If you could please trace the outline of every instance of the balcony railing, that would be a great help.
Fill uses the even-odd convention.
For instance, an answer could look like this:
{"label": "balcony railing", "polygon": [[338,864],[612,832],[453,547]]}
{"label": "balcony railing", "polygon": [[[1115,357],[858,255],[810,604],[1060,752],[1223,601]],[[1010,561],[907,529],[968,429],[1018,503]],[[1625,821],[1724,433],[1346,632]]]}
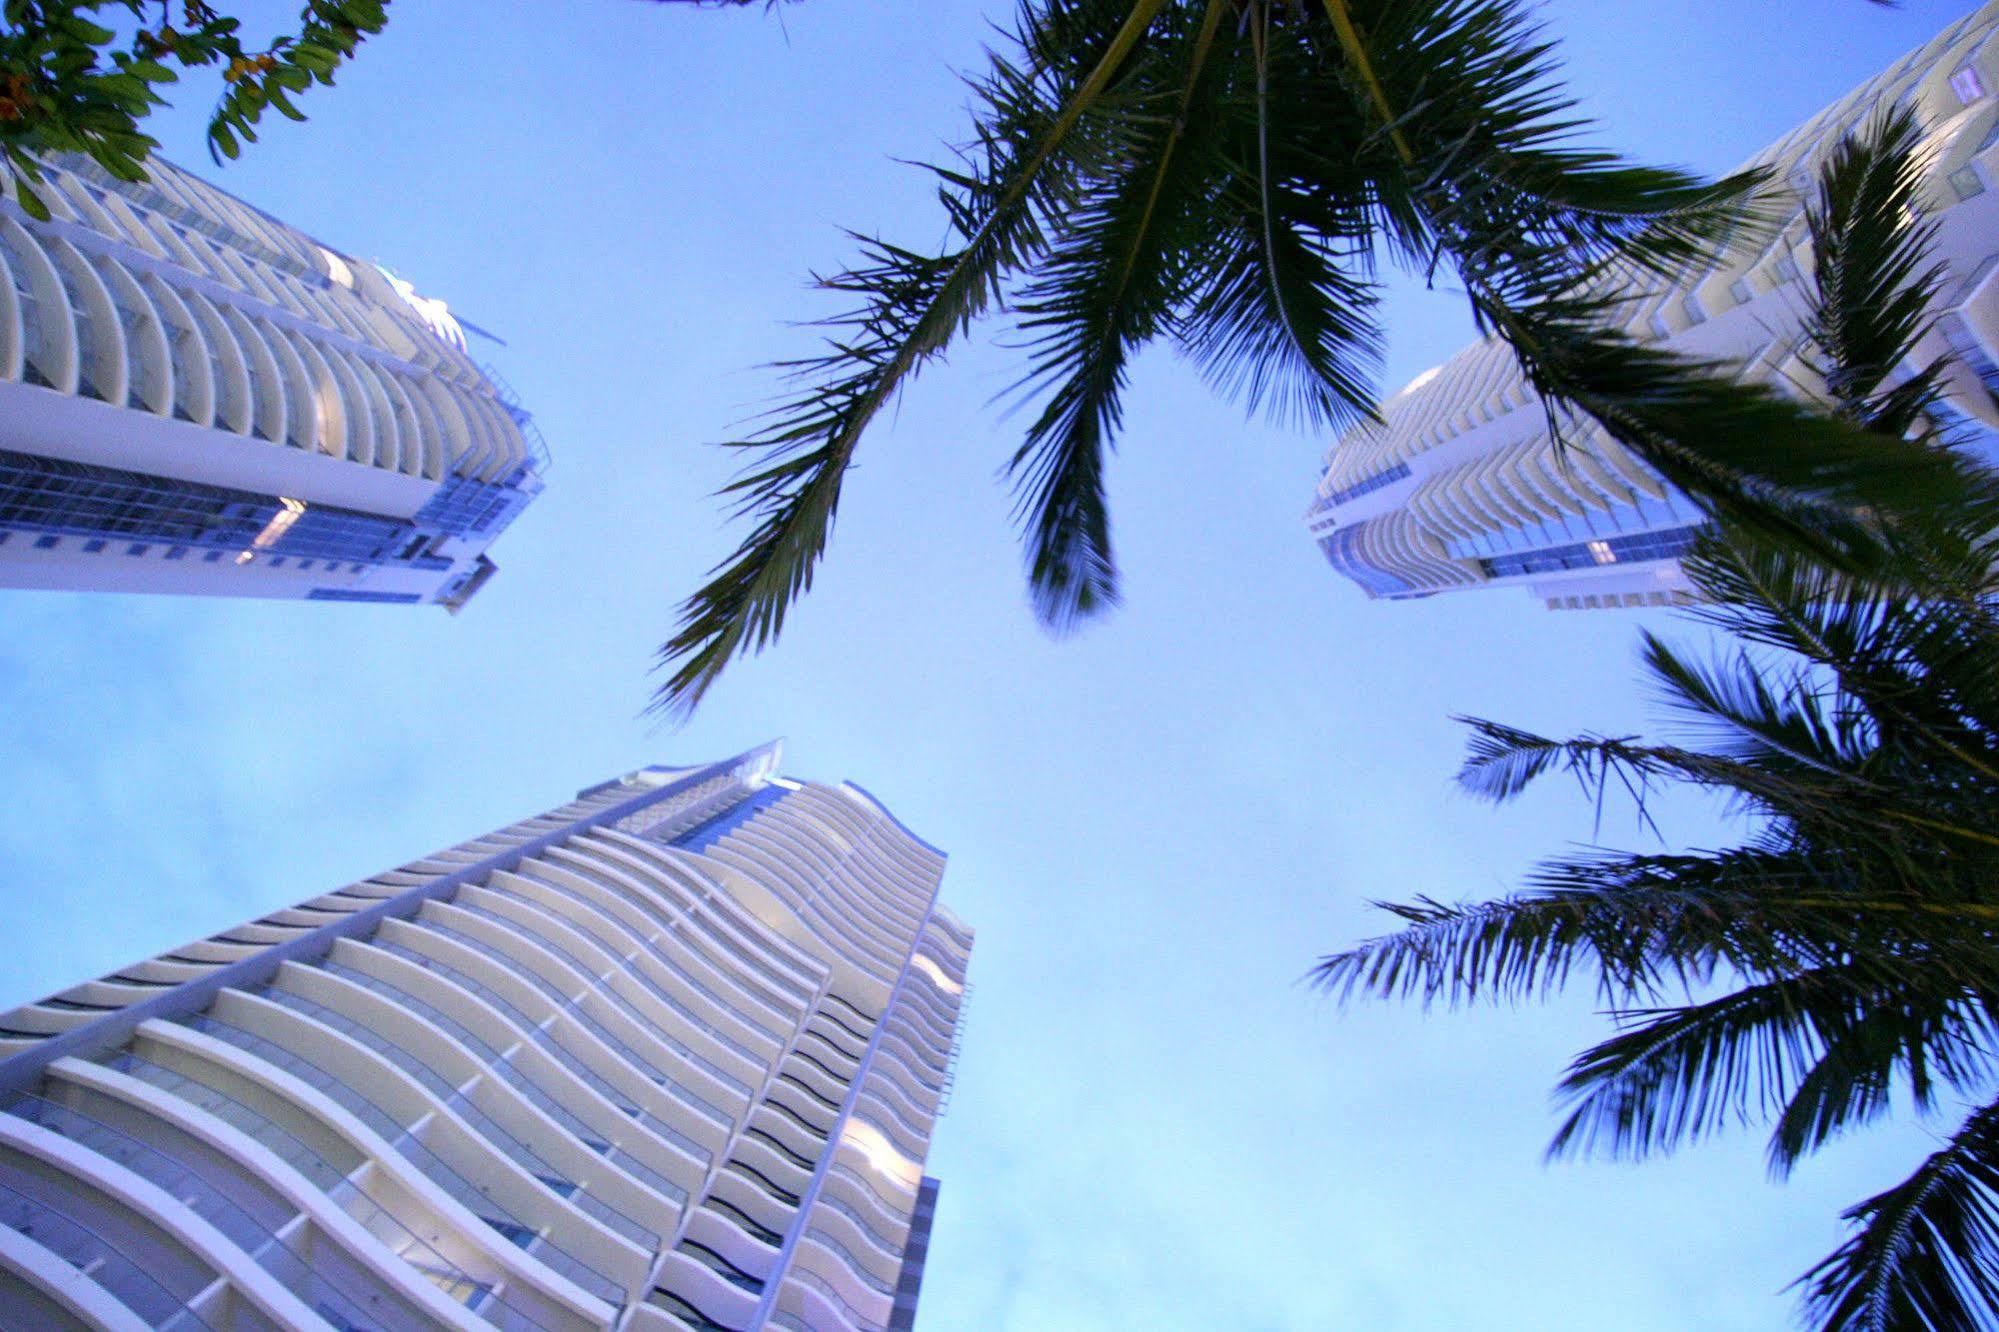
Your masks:
{"label": "balcony railing", "polygon": [[0,1181],[0,1222],[26,1235],[76,1267],[89,1270],[92,1279],[153,1328],[214,1329],[214,1325],[193,1311],[185,1300],[148,1274],[144,1267],[95,1230]]}
{"label": "balcony railing", "polygon": [[256,1219],[250,1208],[268,1209],[269,1199],[232,1196],[238,1189],[167,1154],[159,1148],[70,1106],[27,1094],[8,1106],[9,1112],[67,1138],[155,1184],[210,1223],[306,1303],[332,1313],[355,1327],[369,1326],[374,1320],[369,1312],[326,1281],[314,1267],[311,1254],[293,1246],[309,1247],[302,1232],[288,1226],[282,1235]]}
{"label": "balcony railing", "polygon": [[[616,1304],[622,1299],[623,1287],[613,1279],[572,1254],[503,1207],[408,1132],[393,1116],[331,1073],[308,1060],[253,1036],[247,1037],[264,1047],[251,1052],[316,1088],[360,1118],[423,1175],[500,1234],[518,1243],[514,1236],[523,1231],[536,1238],[519,1246],[580,1286]],[[229,1039],[233,1030],[211,1018],[199,1017],[189,1021],[242,1048],[240,1041]]]}
{"label": "balcony railing", "polygon": [[542,1323],[440,1254],[397,1215],[368,1193],[367,1188],[268,1117],[214,1088],[126,1050],[106,1058],[105,1067],[130,1074],[217,1116],[276,1154],[314,1186],[327,1195],[418,1272],[488,1320],[504,1327],[543,1328]]}

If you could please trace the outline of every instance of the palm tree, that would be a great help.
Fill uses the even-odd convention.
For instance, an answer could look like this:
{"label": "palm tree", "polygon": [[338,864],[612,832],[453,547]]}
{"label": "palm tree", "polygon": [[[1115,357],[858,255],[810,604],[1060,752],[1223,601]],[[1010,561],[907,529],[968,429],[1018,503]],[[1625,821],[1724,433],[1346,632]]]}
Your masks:
{"label": "palm tree", "polygon": [[826,550],[845,473],[867,428],[910,379],[983,316],[1007,311],[1028,337],[1019,388],[1043,403],[1010,461],[1036,613],[1058,631],[1116,604],[1119,593],[1104,483],[1105,454],[1118,437],[1128,367],[1139,348],[1162,339],[1186,350],[1216,388],[1282,418],[1324,429],[1372,418],[1383,332],[1377,308],[1378,260],[1461,282],[1479,325],[1510,345],[1557,426],[1571,412],[1592,418],[1721,518],[1792,541],[1825,541],[1822,517],[1859,506],[1885,513],[1918,511],[1963,493],[1961,469],[1948,454],[1909,454],[1712,366],[1637,345],[1606,326],[1633,278],[1667,273],[1708,253],[1732,227],[1750,224],[1747,176],[1710,184],[1577,145],[1581,122],[1557,83],[1552,49],[1522,0],[1026,0],[1017,32],[976,85],[971,149],[934,173],[955,241],[939,253],[861,237],[862,261],[820,284],[853,299],[818,355],[785,364],[797,388],[735,445],[752,461],[726,490],[749,534],[691,598],[659,660],[668,673],[654,706],[689,712],[732,658],[770,643]]}
{"label": "palm tree", "polygon": [[[1643,666],[1693,732],[1686,746],[1590,735],[1560,742],[1478,720],[1459,782],[1473,794],[1503,802],[1549,771],[1573,773],[1599,798],[1616,785],[1638,796],[1675,782],[1727,796],[1754,828],[1740,846],[1684,853],[1585,853],[1544,862],[1525,892],[1493,903],[1387,905],[1407,927],[1321,961],[1315,979],[1338,995],[1418,996],[1452,1003],[1542,995],[1591,970],[1619,1030],[1575,1059],[1558,1089],[1568,1108],[1549,1151],[1643,1157],[1752,1119],[1770,1124],[1769,1163],[1778,1175],[1832,1137],[1885,1115],[1898,1091],[1924,1111],[1967,1105],[1960,1129],[1908,1179],[1849,1210],[1851,1238],[1804,1277],[1806,1313],[1823,1329],[1954,1329],[1999,1326],[1999,1127],[1994,1038],[1999,1031],[1999,543],[1983,510],[1955,509],[1889,524],[1854,517],[1845,537],[1874,549],[1865,578],[1753,536],[1710,537],[1686,565],[1706,605],[1696,613],[1734,641],[1734,651],[1703,663],[1646,633]],[[1929,229],[1914,212],[1918,126],[1900,111],[1832,154],[1809,222],[1820,265],[1807,331],[1835,411],[1916,454],[1941,447],[1932,421],[1943,365],[1908,369],[1940,273],[1925,260]]]}

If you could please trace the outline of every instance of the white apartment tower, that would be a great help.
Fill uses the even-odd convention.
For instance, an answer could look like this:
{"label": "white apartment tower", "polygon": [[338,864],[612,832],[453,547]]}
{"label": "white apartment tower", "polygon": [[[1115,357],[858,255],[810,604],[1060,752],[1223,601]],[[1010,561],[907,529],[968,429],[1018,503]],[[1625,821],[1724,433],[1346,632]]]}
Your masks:
{"label": "white apartment tower", "polygon": [[650,768],[587,790],[561,808],[0,1015],[0,1328],[117,1332],[403,1332],[420,1328],[560,1332],[865,1331],[911,1328],[937,1190],[922,1166],[951,1085],[971,934],[936,900],[944,859],[855,785],[825,786],[777,776],[775,745],[701,768]]}
{"label": "white apartment tower", "polygon": [[[1556,452],[1543,410],[1503,345],[1486,339],[1420,376],[1382,405],[1382,424],[1350,430],[1331,449],[1306,524],[1331,565],[1374,598],[1404,599],[1464,588],[1517,584],[1556,609],[1672,603],[1688,595],[1677,561],[1703,520],[1697,507],[1600,430],[1578,427],[1566,452]],[[1930,134],[1923,203],[1938,225],[1935,256],[1947,269],[1936,328],[1917,355],[1923,365],[1948,352],[1957,359],[1947,406],[1986,439],[1999,422],[1999,0],[1982,7],[1752,160],[1772,173],[1781,226],[1741,238],[1705,273],[1632,302],[1624,331],[1650,343],[1741,366],[1745,375],[1803,395],[1816,391],[1815,377],[1801,358],[1803,284],[1813,265],[1803,211],[1824,155],[1843,132],[1861,127],[1880,109],[1901,101],[1916,108]]]}
{"label": "white apartment tower", "polygon": [[540,489],[547,459],[531,420],[507,388],[468,356],[463,330],[445,308],[374,265],[331,249],[189,174],[156,159],[146,183],[120,182],[80,155],[44,161],[37,192],[53,217],[36,221],[15,202],[8,170],[0,164],[0,587],[184,593],[461,606],[493,573],[485,548]]}

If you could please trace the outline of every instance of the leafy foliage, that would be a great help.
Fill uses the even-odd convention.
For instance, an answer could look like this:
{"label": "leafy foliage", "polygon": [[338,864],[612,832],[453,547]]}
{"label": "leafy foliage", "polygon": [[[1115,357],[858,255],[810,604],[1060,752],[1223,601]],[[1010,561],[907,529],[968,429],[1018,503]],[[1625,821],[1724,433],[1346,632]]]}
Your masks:
{"label": "leafy foliage", "polygon": [[1928,512],[1849,515],[1836,535],[1845,560],[1770,539],[1768,527],[1740,527],[1707,537],[1685,564],[1707,620],[1735,650],[1702,661],[1646,634],[1643,666],[1689,735],[1686,746],[1593,735],[1562,741],[1475,719],[1461,786],[1502,802],[1549,773],[1570,773],[1595,800],[1619,788],[1639,802],[1668,782],[1726,795],[1753,830],[1741,846],[1668,855],[1591,852],[1545,861],[1523,893],[1492,903],[1386,905],[1407,927],[1322,960],[1314,976],[1331,991],[1458,1002],[1543,996],[1581,973],[1592,974],[1619,1030],[1574,1059],[1557,1093],[1568,1108],[1549,1152],[1645,1157],[1738,1124],[1768,1125],[1770,1167],[1780,1174],[1833,1137],[1887,1115],[1899,1095],[1922,1112],[1983,1105],[1911,1178],[1846,1213],[1854,1235],[1803,1279],[1807,1312],[1824,1329],[1951,1329],[1994,1325],[1999,1301],[1999,1102],[1994,1102],[1999,1006],[1999,548],[1991,515],[1999,480],[1958,459],[1931,420],[1942,364],[1904,371],[1938,279],[1926,259],[1929,229],[1911,208],[1919,135],[1903,110],[1836,145],[1809,216],[1819,258],[1807,333],[1834,412],[1917,462],[1940,456],[1974,483],[1964,502]]}
{"label": "leafy foliage", "polygon": [[[225,87],[207,128],[212,152],[218,157],[236,157],[268,109],[297,121],[305,118],[292,99],[316,83],[327,84],[364,39],[384,29],[388,0],[305,0],[297,29],[260,48],[244,43],[240,20],[201,0],[180,0],[178,22],[172,0],[7,0],[0,8],[0,149],[14,168],[17,199],[27,212],[46,221],[49,212],[31,186],[39,177],[35,155],[50,152],[85,153],[120,180],[143,180],[145,162],[159,143],[140,128],[140,121],[164,101],[158,88],[178,80],[180,70],[221,64]],[[97,21],[124,22],[127,33]]]}
{"label": "leafy foliage", "polygon": [[1063,631],[1119,601],[1104,468],[1121,427],[1131,358],[1156,341],[1183,350],[1216,389],[1276,418],[1331,430],[1372,419],[1382,345],[1377,260],[1462,281],[1480,324],[1510,344],[1556,421],[1589,416],[1722,518],[1850,560],[1836,536],[1848,512],[1904,513],[1962,496],[1972,482],[1954,456],[1910,452],[1711,365],[1636,344],[1610,327],[1620,285],[1680,271],[1750,220],[1753,176],[1709,183],[1577,145],[1584,124],[1559,86],[1553,49],[1522,0],[1024,0],[1017,27],[975,84],[970,145],[959,160],[932,168],[953,240],[934,253],[860,236],[861,261],[820,284],[853,300],[819,355],[787,365],[793,390],[736,446],[755,459],[727,492],[750,529],[739,547],[683,605],[677,631],[661,650],[660,710],[689,712],[732,658],[770,644],[826,551],[844,475],[867,428],[908,382],[981,318],[1008,315],[1025,335],[1019,390],[1040,404],[1009,463],[1034,609],[1048,627]]}

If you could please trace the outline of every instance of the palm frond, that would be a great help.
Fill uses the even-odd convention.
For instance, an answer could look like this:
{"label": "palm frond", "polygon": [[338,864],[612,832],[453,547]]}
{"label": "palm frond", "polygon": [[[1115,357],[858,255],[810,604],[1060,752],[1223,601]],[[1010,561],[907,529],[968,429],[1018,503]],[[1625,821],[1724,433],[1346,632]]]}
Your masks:
{"label": "palm frond", "polygon": [[[826,551],[844,478],[864,430],[973,321],[998,309],[1016,313],[1031,358],[1020,387],[1046,397],[1010,463],[1035,609],[1058,630],[1118,600],[1106,482],[1132,356],[1153,339],[1172,337],[1213,385],[1259,413],[1338,428],[1370,418],[1382,343],[1374,265],[1378,255],[1463,279],[1480,325],[1512,346],[1560,441],[1590,420],[1725,522],[1870,577],[1884,567],[1869,531],[1967,498],[1980,482],[1952,449],[1913,447],[1883,426],[1924,414],[1935,376],[1897,370],[1875,387],[1867,422],[1833,420],[1715,364],[1642,345],[1616,330],[1625,290],[1705,263],[1743,229],[1764,225],[1754,174],[1717,181],[1628,161],[1582,142],[1588,124],[1562,86],[1552,44],[1525,0],[1022,0],[1022,24],[979,88],[966,164],[938,170],[941,202],[957,239],[939,253],[862,239],[863,261],[823,284],[857,298],[819,355],[791,364],[793,392],[738,444],[760,458],[728,491],[751,530],[683,607],[654,707],[685,714],[732,659],[769,643]],[[1921,228],[1885,246],[1871,230],[1907,192],[1902,175],[1858,171],[1849,204],[1824,213],[1826,234],[1851,232],[1838,331],[1849,351],[1896,332],[1892,319],[1861,323],[1865,292],[1893,291],[1892,317],[1926,280],[1904,261]],[[1999,530],[1999,482],[1982,491],[1980,537]]]}
{"label": "palm frond", "polygon": [[1592,420],[1723,523],[1842,568],[1851,561],[1838,536],[1856,511],[1920,519],[1936,509],[1960,506],[1988,493],[1980,470],[1954,452],[1916,447],[1820,412],[1761,383],[1734,379],[1732,368],[1645,345],[1603,325],[1603,300],[1552,296],[1528,304],[1473,290],[1473,303],[1482,326],[1512,347],[1530,384],[1553,412],[1570,409]]}
{"label": "palm frond", "polygon": [[1531,782],[1550,771],[1567,771],[1599,806],[1614,781],[1635,804],[1642,817],[1647,794],[1656,783],[1680,771],[1674,752],[1635,745],[1632,737],[1581,736],[1559,741],[1489,720],[1461,716],[1453,719],[1471,728],[1467,756],[1455,777],[1460,788],[1479,798],[1502,803],[1519,795]]}
{"label": "palm frond", "polygon": [[1739,539],[1702,542],[1683,565],[1705,602],[1695,614],[1740,639],[1785,650],[1830,673],[1842,693],[1848,729],[1878,735],[1890,727],[1898,745],[1923,744],[1999,780],[1999,616],[1995,616],[1988,540],[1959,540],[1935,520],[1900,524],[1879,534],[1877,559],[1901,571],[1893,580],[1858,579],[1779,547]]}
{"label": "palm frond", "polygon": [[[1519,898],[1469,905],[1448,905],[1424,897],[1411,904],[1375,903],[1408,923],[1400,932],[1367,940],[1349,950],[1322,958],[1310,974],[1314,986],[1346,1002],[1359,995],[1422,1000],[1456,1006],[1485,998],[1508,999],[1544,997],[1565,985],[1575,967],[1600,965],[1600,902],[1549,897]],[[1644,990],[1654,982],[1649,967],[1634,959],[1624,978],[1628,988]]]}
{"label": "palm frond", "polygon": [[1323,61],[1306,45],[1270,40],[1269,10],[1250,32],[1248,89],[1236,92],[1239,139],[1225,142],[1233,167],[1226,181],[1199,201],[1206,233],[1188,251],[1200,270],[1178,325],[1179,341],[1214,389],[1254,411],[1303,428],[1339,429],[1372,418],[1383,345],[1377,312],[1378,292],[1368,268],[1363,176],[1324,160],[1325,138],[1338,134],[1314,75]]}
{"label": "palm frond", "polygon": [[1121,396],[1131,353],[1158,334],[1185,290],[1189,234],[1201,221],[1188,216],[1187,201],[1204,195],[1201,180],[1216,173],[1210,109],[1222,76],[1213,69],[1217,34],[1227,9],[1226,0],[1209,0],[1191,41],[1165,40],[1136,58],[1114,104],[1101,103],[1091,114],[1117,142],[1116,152],[1128,169],[1092,181],[1079,192],[1035,278],[1015,304],[1033,356],[1020,390],[1053,389],[1008,466],[1019,496],[1017,515],[1025,527],[1030,587],[1038,617],[1049,627],[1062,630],[1119,601],[1104,483],[1104,460],[1121,422]]}
{"label": "palm frond", "polygon": [[1831,802],[1856,794],[1862,786],[1849,770],[1800,763],[1779,766],[1757,761],[1768,749],[1752,754],[1715,752],[1670,745],[1642,745],[1629,738],[1587,735],[1556,741],[1488,720],[1458,717],[1472,729],[1468,756],[1457,776],[1458,784],[1470,794],[1498,802],[1512,798],[1532,780],[1552,770],[1567,771],[1599,809],[1615,788],[1632,800],[1641,820],[1647,819],[1647,797],[1655,787],[1673,780],[1724,793],[1745,809],[1768,817],[1811,820]]}
{"label": "palm frond", "polygon": [[1937,1332],[1993,1326],[1999,1317],[1999,1182],[1999,1102],[1973,1112],[1945,1147],[1933,1154],[1907,1179],[1844,1213],[1859,1229],[1848,1241],[1803,1277],[1806,1313],[1826,1332]]}
{"label": "palm frond", "polygon": [[[1411,4],[1372,0],[1351,5],[1356,18],[1354,60],[1377,73],[1381,99],[1408,150],[1397,172],[1380,167],[1380,218],[1399,251],[1426,268],[1449,262],[1477,289],[1511,292],[1514,304],[1568,291],[1610,266],[1625,277],[1675,275],[1755,217],[1751,194],[1762,178],[1753,172],[1710,183],[1685,172],[1636,164],[1577,142],[1587,123],[1562,85],[1554,44],[1527,5],[1468,0]],[[1517,269],[1531,260],[1532,276]]]}
{"label": "palm frond", "polygon": [[1664,700],[1689,723],[1695,743],[1707,742],[1721,756],[1788,776],[1813,775],[1832,784],[1867,785],[1864,767],[1872,747],[1870,732],[1853,726],[1853,715],[1829,710],[1827,692],[1807,673],[1799,669],[1779,670],[1756,660],[1743,651],[1705,666],[1692,662],[1649,630],[1641,630],[1641,660],[1660,688]]}
{"label": "palm frond", "polygon": [[[1978,493],[1976,469],[1949,451],[1913,448],[1860,422],[1829,417],[1762,384],[1738,380],[1731,367],[1641,344],[1611,326],[1619,303],[1613,292],[1646,272],[1666,273],[1708,253],[1735,228],[1754,224],[1750,176],[1708,187],[1670,172],[1633,168],[1563,142],[1574,130],[1567,101],[1551,90],[1553,73],[1546,46],[1534,44],[1525,18],[1503,5],[1456,56],[1457,34],[1415,36],[1414,49],[1433,51],[1415,80],[1428,76],[1433,100],[1421,103],[1422,128],[1411,140],[1433,146],[1402,191],[1385,195],[1384,215],[1406,251],[1454,266],[1466,284],[1479,325],[1511,346],[1561,442],[1564,412],[1590,419],[1725,522],[1837,561],[1843,552],[1824,530],[1852,512],[1918,516]],[[1497,114],[1485,126],[1456,123],[1463,106]],[[1389,57],[1383,81],[1394,91],[1396,71],[1416,62]]]}
{"label": "palm frond", "polygon": [[[1931,1104],[1938,1080],[1957,1089],[1975,1088],[1991,1073],[1989,1015],[1967,997],[1957,962],[1968,963],[1976,980],[1989,985],[1995,976],[1989,937],[1968,939],[1957,947],[1923,947],[1916,936],[1902,935],[1903,945],[1917,945],[1897,958],[1876,955],[1776,976],[1705,1002],[1615,1014],[1629,1028],[1578,1056],[1557,1091],[1573,1107],[1551,1142],[1549,1156],[1599,1153],[1635,1160],[1697,1141],[1725,1127],[1776,1120],[1770,1147],[1771,1168],[1780,1174],[1837,1133],[1883,1114],[1899,1081],[1922,1109]],[[1850,943],[1883,943],[1856,931]]]}
{"label": "palm frond", "polygon": [[[1544,865],[1526,892],[1491,902],[1452,905],[1421,897],[1414,903],[1375,903],[1407,923],[1403,929],[1322,959],[1312,973],[1313,984],[1346,1000],[1362,994],[1460,1005],[1486,998],[1516,1000],[1543,997],[1563,985],[1578,966],[1598,973],[1601,993],[1620,1002],[1656,996],[1664,984],[1697,982],[1719,965],[1773,969],[1794,965],[1800,957],[1824,955],[1825,903],[1806,897],[1799,905],[1786,902],[1806,880],[1795,857],[1737,850],[1716,856],[1639,857],[1585,856]],[[1744,934],[1727,909],[1749,899],[1794,924],[1795,941],[1775,929]]]}
{"label": "palm frond", "polygon": [[[941,173],[947,202],[964,244],[942,255],[926,255],[880,242],[865,243],[873,263],[837,276],[823,285],[860,297],[858,310],[833,322],[840,331],[824,354],[790,365],[803,388],[767,416],[764,430],[737,445],[778,459],[730,484],[740,516],[756,523],[735,554],[712,571],[710,581],[684,602],[677,632],[660,650],[659,667],[671,672],[653,699],[654,710],[687,715],[737,653],[758,650],[779,632],[788,606],[807,589],[829,538],[844,475],[865,429],[907,380],[1000,296],[1002,282],[1043,244],[1043,217],[1064,205],[1091,156],[1073,132],[1134,51],[1166,0],[1049,0],[1029,13],[1019,46],[1052,55],[1047,64],[1016,67],[995,56],[992,74],[980,91],[988,106],[982,163],[973,173]],[[1077,25],[1118,10],[1124,17],[1105,40],[1086,47],[1059,44],[1037,29],[1047,24]]]}
{"label": "palm frond", "polygon": [[1321,960],[1312,974],[1316,985],[1347,998],[1362,994],[1460,1004],[1486,997],[1511,1000],[1545,996],[1580,965],[1599,971],[1602,995],[1620,1005],[1649,1001],[1663,983],[1696,984],[1718,972],[1772,978],[1830,966],[1864,967],[1875,957],[1882,969],[1866,973],[1882,986],[1891,983],[1912,950],[1941,961],[1940,984],[1999,989],[1999,903],[1973,889],[1939,898],[1892,866],[1880,866],[1842,850],[1793,845],[1642,855],[1591,852],[1547,861],[1530,874],[1525,891],[1493,902],[1447,905],[1426,897],[1406,904],[1376,903],[1408,925]]}
{"label": "palm frond", "polygon": [[1744,1124],[1773,1114],[1819,1056],[1823,1044],[1810,1015],[1816,1006],[1837,1005],[1840,1016],[1850,1016],[1855,1004],[1848,986],[1821,983],[1821,977],[1810,973],[1742,987],[1709,1002],[1655,1010],[1625,1010],[1617,1018],[1635,1025],[1577,1056],[1558,1089],[1557,1095],[1573,1105],[1548,1147],[1547,1156],[1604,1154],[1634,1160],[1696,1141],[1729,1124]]}
{"label": "palm frond", "polygon": [[1820,1028],[1824,1047],[1816,1064],[1795,1086],[1773,1131],[1768,1151],[1772,1174],[1786,1176],[1803,1157],[1853,1125],[1876,1119],[1888,1110],[1898,1078],[1903,1082],[1917,1111],[1932,1109],[1939,1084],[1961,1092],[1976,1091],[1989,1083],[1993,1072],[1993,945],[1991,936],[1956,942],[1941,932],[1910,960],[1907,979],[1887,989],[1860,993],[1861,1005],[1849,1023]]}
{"label": "palm frond", "polygon": [[[1568,771],[1597,802],[1619,785],[1640,805],[1662,783],[1717,791],[1755,817],[1744,846],[1653,856],[1589,853],[1544,861],[1521,894],[1493,903],[1389,905],[1407,927],[1322,960],[1313,979],[1346,999],[1362,993],[1452,1002],[1537,997],[1588,970],[1626,1028],[1577,1058],[1561,1088],[1571,1103],[1550,1150],[1645,1156],[1742,1122],[1770,1120],[1773,1171],[1909,1097],[1920,1109],[1950,1092],[1990,1094],[1999,1005],[1999,607],[1999,480],[1949,444],[1931,420],[1943,367],[1910,362],[1936,288],[1929,227],[1914,210],[1916,123],[1901,112],[1842,143],[1827,168],[1809,220],[1821,265],[1810,331],[1834,409],[1827,413],[1619,333],[1618,285],[1698,259],[1737,226],[1761,226],[1756,206],[1687,186],[1685,216],[1606,207],[1590,191],[1665,198],[1676,185],[1574,151],[1518,27],[1482,27],[1461,57],[1518,98],[1491,127],[1443,132],[1453,108],[1413,100],[1396,62],[1410,31],[1371,32],[1369,52],[1420,170],[1383,185],[1382,222],[1407,254],[1462,276],[1482,327],[1509,344],[1545,404],[1558,445],[1590,421],[1701,503],[1721,527],[1684,561],[1708,621],[1741,644],[1733,655],[1700,662],[1646,634],[1645,663],[1670,705],[1695,728],[1687,748],[1598,735],[1559,740],[1476,721],[1460,785],[1502,801],[1549,771]],[[1810,1310],[1827,1328],[1953,1329],[1999,1323],[1999,1110],[1990,1107],[1910,1181],[1850,1212],[1862,1232],[1811,1274]],[[1661,1007],[1667,987],[1728,990]]]}
{"label": "palm frond", "polygon": [[1884,386],[1905,364],[1930,324],[1946,269],[1929,257],[1938,224],[1918,212],[1923,131],[1912,108],[1897,104],[1856,133],[1844,134],[1826,157],[1806,219],[1816,263],[1805,327],[1829,396],[1839,412],[1886,436],[1901,437],[1920,427],[1941,391],[1942,362],[1911,371],[1909,380],[1884,392]]}
{"label": "palm frond", "polygon": [[1473,733],[1467,743],[1469,752],[1455,779],[1460,787],[1472,794],[1499,804],[1519,795],[1530,783],[1554,767],[1566,766],[1571,759],[1570,745],[1493,721],[1462,716],[1453,719],[1470,727]]}

